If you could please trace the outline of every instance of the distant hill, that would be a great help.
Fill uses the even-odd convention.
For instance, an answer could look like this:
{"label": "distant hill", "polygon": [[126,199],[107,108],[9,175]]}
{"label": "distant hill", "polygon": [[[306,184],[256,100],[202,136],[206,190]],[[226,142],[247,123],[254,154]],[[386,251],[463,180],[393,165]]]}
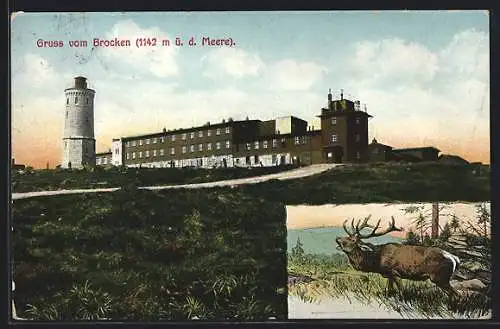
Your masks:
{"label": "distant hill", "polygon": [[[346,234],[342,227],[326,227],[322,228],[298,229],[289,229],[287,232],[287,249],[289,254],[296,243],[299,236],[305,252],[315,254],[324,254],[328,255],[341,253],[342,252],[336,249],[337,245],[335,241],[336,237],[341,236],[346,236]],[[390,236],[383,236],[366,240],[375,244],[379,244],[391,242],[401,242],[401,239]]]}

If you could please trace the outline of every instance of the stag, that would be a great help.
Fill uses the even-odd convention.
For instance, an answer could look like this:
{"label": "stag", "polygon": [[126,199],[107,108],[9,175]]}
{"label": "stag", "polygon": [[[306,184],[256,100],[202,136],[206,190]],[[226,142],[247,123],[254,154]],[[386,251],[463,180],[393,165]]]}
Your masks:
{"label": "stag", "polygon": [[[338,245],[337,249],[342,250],[347,256],[351,265],[358,271],[377,273],[388,279],[387,291],[394,292],[394,282],[400,291],[401,287],[398,279],[407,279],[417,281],[424,281],[428,279],[445,292],[451,297],[456,296],[456,291],[451,287],[450,282],[451,277],[458,267],[460,262],[458,258],[448,252],[436,247],[429,247],[389,243],[376,245],[363,241],[365,239],[382,236],[394,231],[402,231],[402,229],[395,226],[395,221],[393,216],[388,228],[382,231],[378,231],[381,219],[373,226],[368,223],[371,216],[367,216],[363,221],[357,221],[356,226],[351,220],[351,231],[346,228],[348,220],[344,221],[343,227],[348,235],[347,237],[338,237],[336,241]],[[372,229],[368,233],[362,234],[362,229]]]}

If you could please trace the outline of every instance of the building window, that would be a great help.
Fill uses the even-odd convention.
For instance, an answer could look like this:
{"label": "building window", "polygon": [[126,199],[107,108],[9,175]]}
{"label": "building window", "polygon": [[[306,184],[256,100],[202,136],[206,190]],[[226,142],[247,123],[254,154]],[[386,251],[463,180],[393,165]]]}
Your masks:
{"label": "building window", "polygon": [[220,128],[217,128],[216,131],[216,135],[220,135]]}
{"label": "building window", "polygon": [[97,158],[96,160],[96,164],[99,165],[100,165],[100,158]]}
{"label": "building window", "polygon": [[360,140],[360,135],[358,134],[356,134],[356,142],[359,142]]}
{"label": "building window", "polygon": [[128,153],[127,152],[126,157],[127,160],[130,159],[130,153]]}
{"label": "building window", "polygon": [[338,141],[337,134],[333,134],[331,137],[331,141],[335,143],[336,142]]}
{"label": "building window", "polygon": [[103,164],[107,164],[107,158],[103,158]]}
{"label": "building window", "polygon": [[156,144],[157,142],[157,138],[153,138],[153,144]]}
{"label": "building window", "polygon": [[278,140],[274,139],[272,141],[272,147],[275,148],[277,147],[277,141]]}
{"label": "building window", "polygon": [[175,134],[171,136],[171,141],[175,141],[176,139],[176,135]]}
{"label": "building window", "polygon": [[145,153],[145,157],[149,157],[150,155],[150,154],[149,150],[146,150]]}
{"label": "building window", "polygon": [[254,155],[254,162],[255,164],[259,163],[259,156],[258,155]]}
{"label": "building window", "polygon": [[150,139],[148,139],[150,138],[146,139],[146,144],[149,145],[150,143]]}
{"label": "building window", "polygon": [[226,127],[225,129],[225,133],[228,134],[230,134],[230,127]]}
{"label": "building window", "polygon": [[295,145],[299,145],[300,143],[300,139],[297,135],[294,139],[295,143]]}
{"label": "building window", "polygon": [[164,143],[164,137],[160,137],[159,139],[159,143]]}
{"label": "building window", "polygon": [[194,152],[194,149],[195,151],[194,145],[190,145],[190,152]]}
{"label": "building window", "polygon": [[156,157],[157,155],[157,151],[155,148],[153,151],[153,157]]}
{"label": "building window", "polygon": [[89,104],[89,100],[90,99],[86,98],[86,104]]}
{"label": "building window", "polygon": [[199,137],[203,137],[203,131],[199,131],[198,135]]}
{"label": "building window", "polygon": [[175,155],[175,149],[176,148],[172,147],[170,153],[171,155]]}
{"label": "building window", "polygon": [[254,149],[259,149],[259,141],[255,141],[254,144]]}
{"label": "building window", "polygon": [[231,146],[230,147],[230,142],[228,139],[226,142],[226,147],[228,150]]}
{"label": "building window", "polygon": [[207,150],[212,150],[212,143],[208,143],[207,146]]}
{"label": "building window", "polygon": [[203,144],[199,144],[198,147],[198,151],[201,151],[199,152],[203,151]]}
{"label": "building window", "polygon": [[283,138],[281,140],[281,147],[284,148],[286,147],[286,140],[287,139]]}
{"label": "building window", "polygon": [[78,97],[75,97],[75,104],[78,104]]}
{"label": "building window", "polygon": [[307,144],[308,140],[307,136],[302,136],[302,144]]}
{"label": "building window", "polygon": [[188,134],[184,133],[182,135],[182,140],[186,140],[187,135]]}
{"label": "building window", "polygon": [[132,141],[132,146],[136,146],[137,145],[136,141]]}
{"label": "building window", "polygon": [[69,98],[67,98],[67,104],[69,104]]}
{"label": "building window", "polygon": [[142,151],[140,151],[139,154],[139,158],[142,158]]}
{"label": "building window", "polygon": [[132,152],[132,158],[135,159],[136,157],[136,152]]}
{"label": "building window", "polygon": [[338,124],[337,123],[337,118],[335,117],[334,116],[331,120],[331,124],[334,125]]}
{"label": "building window", "polygon": [[356,124],[360,124],[360,118],[358,117],[356,117]]}
{"label": "building window", "polygon": [[190,138],[193,139],[195,138],[195,133],[193,132],[190,133]]}
{"label": "building window", "polygon": [[266,149],[268,148],[268,141],[266,140],[264,141],[263,142],[263,148]]}
{"label": "building window", "polygon": [[216,145],[216,149],[219,150],[220,150],[221,144],[220,146],[220,142],[217,142]]}
{"label": "building window", "polygon": [[142,146],[143,144],[143,140],[141,140],[143,139],[139,140],[139,145]]}
{"label": "building window", "polygon": [[186,146],[182,146],[182,153],[185,154],[187,150],[187,147]]}
{"label": "building window", "polygon": [[164,149],[160,149],[160,156],[164,156]]}
{"label": "building window", "polygon": [[208,130],[207,132],[207,136],[210,137],[211,135],[211,130]]}

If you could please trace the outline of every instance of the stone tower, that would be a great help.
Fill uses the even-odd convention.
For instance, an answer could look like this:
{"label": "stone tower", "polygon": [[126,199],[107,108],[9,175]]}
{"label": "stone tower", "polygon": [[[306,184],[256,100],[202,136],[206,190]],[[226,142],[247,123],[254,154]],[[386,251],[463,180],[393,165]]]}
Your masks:
{"label": "stone tower", "polygon": [[95,166],[95,149],[94,126],[94,101],[95,91],[87,87],[86,77],[79,76],[74,78],[74,86],[65,90],[65,112],[63,142],[63,152],[61,168],[82,168],[86,165],[91,166]]}

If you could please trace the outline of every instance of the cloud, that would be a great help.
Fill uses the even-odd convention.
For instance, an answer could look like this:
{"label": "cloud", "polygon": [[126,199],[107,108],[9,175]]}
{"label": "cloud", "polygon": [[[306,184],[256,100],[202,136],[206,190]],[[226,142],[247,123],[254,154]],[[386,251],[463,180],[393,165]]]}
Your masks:
{"label": "cloud", "polygon": [[458,33],[443,47],[432,52],[422,45],[401,40],[388,39],[375,42],[370,41],[357,43],[354,59],[347,62],[351,71],[356,73],[346,87],[368,105],[368,111],[374,116],[370,124],[370,134],[381,142],[398,147],[434,145],[446,153],[454,152],[469,159],[489,159],[489,92],[489,56],[488,39],[486,33],[473,30],[466,30]]}
{"label": "cloud", "polygon": [[206,66],[205,70],[202,75],[213,78],[219,78],[225,75],[227,75],[239,78],[247,76],[257,76],[264,67],[264,63],[257,54],[250,54],[240,49],[223,47],[225,48],[218,48],[211,51],[206,57],[202,58],[202,64]]}
{"label": "cloud", "polygon": [[207,56],[202,59],[202,64],[205,68],[203,75],[210,78],[223,80],[228,77],[236,78],[251,77],[260,87],[264,86],[275,91],[287,91],[307,90],[325,75],[329,71],[324,67],[311,61],[301,62],[289,59],[266,63],[260,58],[258,54],[247,52],[241,49],[229,48],[218,48],[210,52]]}
{"label": "cloud", "polygon": [[42,87],[57,81],[58,75],[56,71],[49,61],[40,55],[31,53],[27,53],[22,60],[20,70],[13,72],[13,78],[14,82],[19,82],[26,86],[31,87]]}
{"label": "cloud", "polygon": [[[133,20],[124,20],[115,24],[110,32],[106,33],[106,37],[109,39],[130,40],[132,47],[114,47],[98,48],[98,50],[108,61],[122,63],[141,71],[145,71],[150,73],[157,77],[164,77],[175,76],[179,74],[179,67],[176,60],[177,51],[173,45],[173,39],[166,33],[157,27],[145,28],[141,28]],[[135,42],[136,38],[157,38],[157,47],[143,47],[137,48]],[[162,40],[170,40],[172,46],[161,46]]]}
{"label": "cloud", "polygon": [[313,62],[300,62],[288,59],[270,65],[267,75],[268,75],[269,86],[271,90],[288,90],[292,91],[297,90],[307,90],[312,87],[314,83],[321,79],[328,71],[326,68]]}
{"label": "cloud", "polygon": [[442,73],[469,78],[473,77],[484,80],[489,80],[489,41],[488,34],[482,31],[478,31],[474,29],[468,29],[456,34],[453,39],[439,54],[440,64],[442,68]]}
{"label": "cloud", "polygon": [[433,79],[438,69],[438,57],[424,46],[417,43],[408,42],[397,38],[377,41],[363,41],[355,44],[354,57],[347,63],[354,79],[363,84],[376,84],[383,83],[402,84],[427,82]]}

